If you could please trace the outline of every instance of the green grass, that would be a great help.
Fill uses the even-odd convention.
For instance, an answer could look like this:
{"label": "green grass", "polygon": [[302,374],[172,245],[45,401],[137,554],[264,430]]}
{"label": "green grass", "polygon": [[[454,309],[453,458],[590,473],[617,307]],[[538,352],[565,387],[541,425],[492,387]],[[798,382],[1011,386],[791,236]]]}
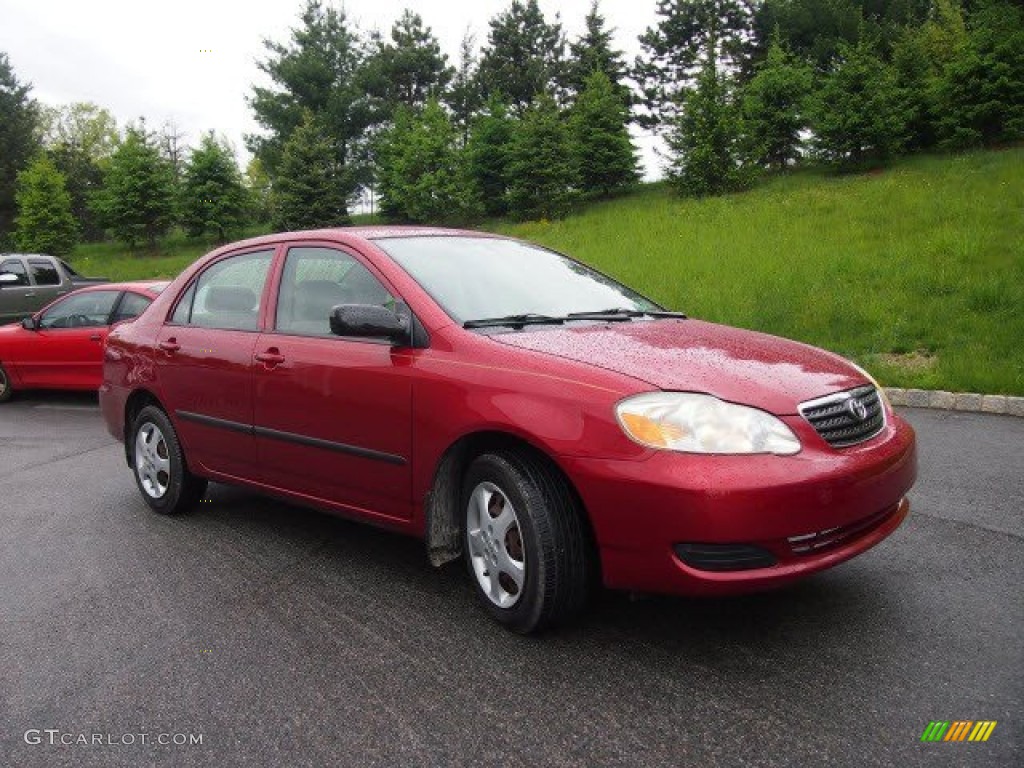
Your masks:
{"label": "green grass", "polygon": [[[809,171],[774,179],[747,193],[705,200],[679,199],[663,185],[650,185],[625,198],[595,205],[563,221],[491,225],[492,229],[536,241],[580,258],[668,306],[704,319],[770,332],[831,349],[860,362],[887,385],[1024,395],[1024,148],[912,159],[882,173],[840,177]],[[86,273],[121,278],[172,276],[211,247],[194,241],[172,240],[162,245],[163,256],[134,258],[107,244],[80,247],[73,262]]]}
{"label": "green grass", "polygon": [[650,186],[629,197],[597,205],[565,221],[497,225],[499,231],[532,240],[580,258],[670,307],[704,319],[770,332],[834,350],[861,363],[887,385],[1024,395],[1024,148],[912,159],[882,173],[840,177],[810,171],[777,178],[747,193],[705,200],[678,199],[663,185]]}

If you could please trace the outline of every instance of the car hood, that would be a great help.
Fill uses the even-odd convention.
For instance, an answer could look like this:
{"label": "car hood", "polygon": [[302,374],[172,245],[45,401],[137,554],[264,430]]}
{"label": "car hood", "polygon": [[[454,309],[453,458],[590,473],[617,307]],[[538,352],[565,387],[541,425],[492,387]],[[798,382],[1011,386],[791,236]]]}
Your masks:
{"label": "car hood", "polygon": [[867,383],[865,377],[850,362],[832,353],[794,341],[761,333],[690,319],[671,320],[661,319],[505,333],[490,337],[496,342],[559,357],[621,373],[665,390],[704,392],[728,401],[751,405],[779,415],[796,414],[799,402]]}

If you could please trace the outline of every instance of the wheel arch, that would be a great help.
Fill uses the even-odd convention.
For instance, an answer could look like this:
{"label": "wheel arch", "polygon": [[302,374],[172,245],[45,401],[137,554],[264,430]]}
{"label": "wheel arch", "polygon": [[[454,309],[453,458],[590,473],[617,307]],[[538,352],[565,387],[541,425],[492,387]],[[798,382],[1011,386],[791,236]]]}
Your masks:
{"label": "wheel arch", "polygon": [[130,394],[125,403],[124,412],[123,439],[126,461],[131,468],[132,464],[132,454],[133,446],[130,433],[135,420],[142,409],[150,405],[156,406],[166,413],[166,409],[154,393],[146,389],[137,389]]}
{"label": "wheel arch", "polygon": [[485,453],[497,451],[516,451],[529,454],[564,482],[574,500],[577,511],[581,518],[593,556],[593,562],[599,566],[596,543],[590,519],[580,494],[571,479],[554,458],[546,451],[519,435],[499,430],[490,429],[473,432],[460,437],[445,450],[436,466],[432,482],[424,503],[425,517],[425,537],[430,564],[438,567],[459,558],[462,554],[462,532],[461,495],[463,478],[467,469],[474,459]]}

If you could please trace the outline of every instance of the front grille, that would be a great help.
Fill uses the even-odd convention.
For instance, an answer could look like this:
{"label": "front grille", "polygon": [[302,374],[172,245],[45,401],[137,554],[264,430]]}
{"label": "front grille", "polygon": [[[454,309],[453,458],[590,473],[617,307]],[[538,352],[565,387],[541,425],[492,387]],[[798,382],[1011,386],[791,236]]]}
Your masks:
{"label": "front grille", "polygon": [[884,411],[878,391],[871,385],[837,393],[800,404],[800,413],[830,445],[837,448],[850,446],[864,441],[878,434],[885,425]]}
{"label": "front grille", "polygon": [[809,534],[789,537],[788,542],[794,555],[804,555],[814,553],[837,546],[857,536],[867,532],[881,523],[888,517],[896,511],[897,507],[891,507],[862,520],[844,526],[840,526]]}
{"label": "front grille", "polygon": [[682,561],[693,568],[706,571],[737,571],[768,567],[776,563],[775,557],[769,552],[758,547],[742,544],[724,544],[680,543],[675,546],[675,552]]}

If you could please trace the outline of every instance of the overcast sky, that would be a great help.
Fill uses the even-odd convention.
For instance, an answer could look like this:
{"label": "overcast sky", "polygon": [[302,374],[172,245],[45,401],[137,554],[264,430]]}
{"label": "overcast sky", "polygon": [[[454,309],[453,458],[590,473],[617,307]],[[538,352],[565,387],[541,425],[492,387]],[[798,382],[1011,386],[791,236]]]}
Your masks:
{"label": "overcast sky", "polygon": [[[151,128],[173,119],[193,145],[204,131],[212,129],[228,137],[244,161],[243,134],[259,130],[245,101],[254,82],[266,84],[254,61],[264,58],[263,38],[286,42],[305,2],[301,0],[193,0],[158,3],[147,0],[0,0],[0,51],[7,52],[18,79],[32,84],[35,99],[50,105],[89,100],[112,111],[120,125],[144,115]],[[489,19],[509,5],[509,0],[335,0],[359,29],[388,31],[404,7],[414,8],[432,29],[453,64],[457,61],[459,44],[467,28],[476,35],[477,47],[486,42]],[[655,0],[602,0],[601,9],[629,61],[639,52],[638,35],[655,21]],[[550,21],[558,11],[571,39],[580,33],[591,0],[540,0],[540,6]],[[659,172],[649,139],[640,139],[649,177]]]}

